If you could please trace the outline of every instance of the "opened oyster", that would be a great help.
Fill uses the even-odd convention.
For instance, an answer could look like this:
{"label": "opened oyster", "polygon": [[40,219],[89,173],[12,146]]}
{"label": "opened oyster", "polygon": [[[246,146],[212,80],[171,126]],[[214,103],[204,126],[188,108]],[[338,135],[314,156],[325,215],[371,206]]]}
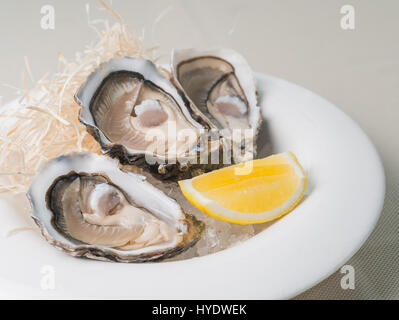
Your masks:
{"label": "opened oyster", "polygon": [[172,73],[177,86],[181,88],[191,100],[191,112],[202,119],[206,119],[209,126],[220,133],[233,150],[233,158],[238,162],[252,159],[256,153],[256,139],[261,120],[260,109],[257,105],[256,86],[252,71],[243,57],[235,51],[227,49],[222,49],[203,51],[191,49],[173,51],[172,56]]}
{"label": "opened oyster", "polygon": [[[167,78],[160,73],[151,61],[139,58],[127,57],[113,59],[104,63],[92,73],[82,85],[75,96],[76,101],[81,105],[80,120],[101,145],[103,151],[108,154],[119,159],[123,164],[147,164],[156,169],[157,173],[167,176],[174,174],[169,171],[177,167],[182,170],[186,169],[188,163],[196,163],[200,147],[200,136],[205,127],[193,119],[187,107],[187,100]],[[214,151],[218,151],[218,143],[212,145]],[[204,152],[210,151],[208,144]]]}
{"label": "opened oyster", "polygon": [[127,262],[141,262],[164,259],[175,255],[194,245],[199,238],[204,225],[191,216],[185,214],[177,202],[147,182],[144,176],[120,170],[116,161],[103,156],[93,154],[83,153],[59,157],[50,161],[33,180],[28,193],[32,208],[32,217],[39,226],[45,238],[52,244],[73,256],[81,256],[94,259]]}

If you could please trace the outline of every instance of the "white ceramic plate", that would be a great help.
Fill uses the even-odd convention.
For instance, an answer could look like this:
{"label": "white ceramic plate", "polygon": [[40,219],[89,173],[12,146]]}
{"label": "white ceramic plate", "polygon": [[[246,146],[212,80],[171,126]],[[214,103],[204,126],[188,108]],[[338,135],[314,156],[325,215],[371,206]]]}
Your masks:
{"label": "white ceramic plate", "polygon": [[[185,261],[147,264],[126,264],[108,263],[72,258],[50,246],[38,233],[31,231],[22,232],[8,238],[4,236],[11,228],[27,225],[31,219],[23,214],[24,197],[0,198],[1,219],[0,230],[2,236],[0,240],[1,261],[0,268],[0,298],[98,298],[165,299],[267,299],[290,298],[311,287],[331,274],[347,261],[361,246],[376,224],[383,204],[385,189],[383,168],[375,148],[359,126],[332,104],[311,92],[288,82],[268,76],[257,74],[263,115],[268,125],[262,129],[261,137],[266,149],[275,152],[294,151],[309,177],[309,186],[306,198],[295,210],[269,227],[263,232],[242,244],[218,253]],[[55,290],[43,290],[49,287],[52,272],[54,270]]]}

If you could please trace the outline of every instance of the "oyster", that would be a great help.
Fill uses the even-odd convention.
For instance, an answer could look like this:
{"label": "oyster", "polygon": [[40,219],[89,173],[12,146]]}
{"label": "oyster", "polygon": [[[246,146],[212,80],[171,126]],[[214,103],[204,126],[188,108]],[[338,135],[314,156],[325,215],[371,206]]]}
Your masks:
{"label": "oyster", "polygon": [[[101,145],[103,152],[117,158],[124,164],[150,165],[158,173],[167,177],[174,174],[173,169],[179,168],[183,170],[187,167],[187,163],[197,163],[201,131],[206,128],[193,119],[187,106],[188,101],[166,77],[160,73],[151,61],[139,58],[129,57],[122,57],[109,60],[98,67],[81,86],[75,96],[75,100],[82,106],[79,117],[80,121],[87,126],[88,130]],[[214,151],[219,146],[214,146]]]}
{"label": "oyster", "polygon": [[177,86],[186,93],[192,102],[190,105],[192,113],[203,119],[207,119],[207,124],[213,129],[219,132],[223,138],[231,147],[236,162],[248,160],[254,157],[256,153],[256,139],[261,122],[260,109],[257,104],[256,87],[252,71],[243,57],[235,51],[228,49],[220,49],[204,51],[192,49],[176,50],[172,53],[172,73]]}
{"label": "oyster", "polygon": [[147,182],[145,176],[120,170],[116,161],[107,157],[86,153],[81,153],[64,156],[51,160],[34,179],[27,194],[32,207],[32,217],[38,225],[47,241],[71,255],[100,260],[127,262],[141,262],[159,260],[174,256],[192,246],[200,237],[204,225],[193,217],[184,213],[177,202]]}

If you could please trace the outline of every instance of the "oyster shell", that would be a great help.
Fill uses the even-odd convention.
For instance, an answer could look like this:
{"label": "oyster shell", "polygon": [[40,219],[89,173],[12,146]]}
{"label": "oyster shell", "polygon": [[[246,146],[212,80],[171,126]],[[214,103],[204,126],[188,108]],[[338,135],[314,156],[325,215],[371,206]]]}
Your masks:
{"label": "oyster shell", "polygon": [[174,256],[187,249],[198,241],[204,225],[193,217],[185,214],[177,202],[147,182],[145,176],[120,170],[116,161],[106,157],[87,153],[81,153],[64,156],[51,160],[34,179],[27,194],[32,207],[32,217],[39,227],[47,241],[71,255],[100,260],[126,262],[141,262],[159,260]]}
{"label": "oyster shell", "polygon": [[183,50],[175,50],[172,54],[172,63],[171,68],[176,85],[184,91],[191,101],[190,105],[192,113],[205,120],[212,130],[218,131],[232,149],[235,161],[239,162],[251,159],[256,155],[256,139],[261,122],[260,109],[257,104],[256,87],[252,71],[244,58],[235,51],[228,49],[219,49],[203,51],[194,49],[187,49]]}
{"label": "oyster shell", "polygon": [[[201,133],[206,128],[193,119],[187,106],[188,101],[166,77],[160,73],[151,61],[139,58],[129,57],[120,57],[108,61],[100,65],[81,86],[75,96],[75,100],[81,105],[79,119],[100,144],[103,152],[117,158],[124,164],[149,165],[158,173],[166,177],[174,174],[173,169],[183,170],[187,168],[187,163],[197,163]],[[214,150],[219,146],[213,146]]]}

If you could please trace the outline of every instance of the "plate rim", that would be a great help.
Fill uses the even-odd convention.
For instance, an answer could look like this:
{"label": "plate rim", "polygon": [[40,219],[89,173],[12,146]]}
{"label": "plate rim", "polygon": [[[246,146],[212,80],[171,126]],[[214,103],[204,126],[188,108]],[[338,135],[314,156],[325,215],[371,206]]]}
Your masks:
{"label": "plate rim", "polygon": [[[338,261],[325,272],[323,276],[320,276],[304,285],[293,290],[288,294],[276,295],[276,299],[288,299],[293,298],[311,288],[326,279],[339,269],[339,267],[346,262],[361,248],[375,228],[381,215],[385,199],[386,185],[386,181],[383,164],[377,149],[372,141],[355,120],[354,120],[342,110],[334,104],[316,93],[299,85],[277,77],[261,73],[255,73],[256,82],[258,83],[265,80],[291,86],[315,96],[325,103],[333,107],[336,112],[338,112],[346,118],[362,135],[364,139],[368,142],[370,149],[376,157],[381,175],[380,176],[382,189],[380,191],[379,201],[373,221],[370,224],[368,229],[364,233],[363,238],[353,245],[350,251]],[[230,248],[201,257],[179,261],[170,261],[163,263],[164,265],[191,264],[200,259],[205,262],[213,259],[222,260],[225,255],[230,256],[235,253],[241,251],[242,247],[245,247],[245,244],[256,241],[263,232],[232,248]],[[3,108],[15,102],[11,101],[3,106]],[[0,280],[7,282],[9,281],[0,276]]]}

